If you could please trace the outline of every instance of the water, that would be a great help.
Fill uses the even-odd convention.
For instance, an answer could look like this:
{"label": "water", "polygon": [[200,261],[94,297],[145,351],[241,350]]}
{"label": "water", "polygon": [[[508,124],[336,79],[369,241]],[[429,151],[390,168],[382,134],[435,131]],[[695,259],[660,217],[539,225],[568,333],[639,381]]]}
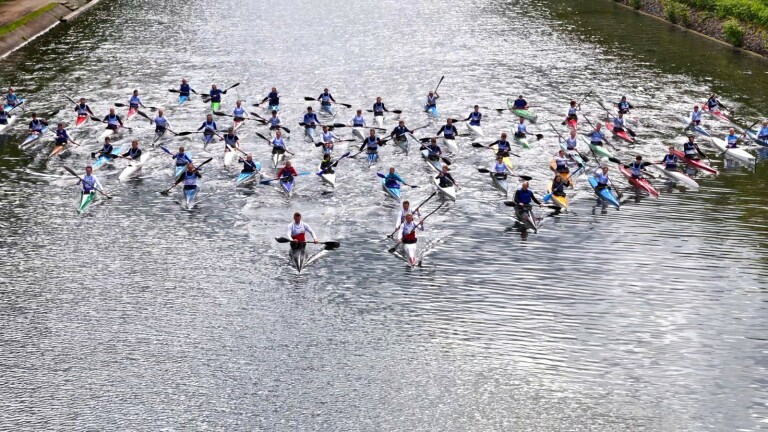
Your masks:
{"label": "water", "polygon": [[[670,189],[657,180],[661,199],[636,198],[628,188],[621,211],[597,207],[583,177],[579,179],[570,214],[547,217],[539,234],[521,235],[501,196],[475,167],[491,165],[490,152],[462,144],[451,168],[462,188],[456,203],[447,203],[427,221],[420,242],[426,251],[423,268],[409,269],[387,250],[396,210],[361,159],[341,162],[335,193],[311,176],[299,178],[297,195],[288,200],[270,185],[234,190],[235,169],[224,168],[218,143],[205,150],[195,136],[166,141],[167,146],[187,145],[197,161],[215,157],[204,172],[199,206],[187,212],[171,197],[156,193],[171,185],[170,160],[157,150],[138,180],[119,184],[117,168],[98,173],[114,200],[97,204],[83,217],[74,213],[78,192],[62,165],[83,169],[101,128],[92,123],[74,135],[84,146],[55,161],[16,145],[24,136],[20,125],[0,148],[0,225],[3,229],[0,268],[0,426],[12,430],[78,429],[353,430],[590,430],[732,431],[767,428],[766,335],[765,174],[736,167],[716,178],[702,177],[699,192]],[[223,100],[227,112],[238,94],[250,106],[276,85],[284,96],[283,120],[293,130],[307,105],[303,100],[329,86],[338,100],[365,107],[379,94],[390,109],[402,109],[409,127],[430,124],[418,107],[442,75],[440,110],[446,115],[466,116],[472,104],[502,108],[507,97],[523,92],[542,118],[536,128],[548,136],[514,160],[518,170],[535,178],[530,185],[540,193],[550,175],[546,166],[557,147],[546,122],[559,123],[568,101],[591,91],[607,102],[627,93],[641,116],[640,143],[618,153],[626,161],[636,153],[659,159],[670,142],[682,143],[679,125],[669,119],[715,91],[735,106],[739,123],[750,124],[765,104],[766,63],[618,8],[611,2],[472,2],[466,5],[384,1],[258,4],[245,2],[156,2],[130,0],[102,3],[77,22],[57,28],[0,62],[0,77],[30,98],[30,109],[44,113],[70,107],[62,95],[87,97],[98,116],[138,87],[147,105],[165,105],[175,131],[194,130],[204,119],[205,107],[198,99],[179,108],[168,91],[185,75],[197,90],[242,83]],[[289,266],[286,248],[272,239],[283,235],[292,213],[299,210],[323,239],[340,239],[342,247],[319,257],[301,275]],[[414,151],[408,157],[387,145],[378,170],[394,165],[408,181],[422,186],[404,193],[415,204],[430,195],[429,170]],[[320,153],[295,133],[288,145],[299,171],[316,169]],[[255,136],[256,126],[246,125],[240,135],[245,149],[268,167],[269,147]],[[513,119],[485,109],[488,142]],[[131,137],[148,143],[153,131],[137,117]],[[593,98],[583,106],[593,120],[601,113]],[[354,113],[345,109],[335,120],[346,122]],[[72,121],[74,116],[62,110],[54,119]],[[430,212],[440,203],[435,198],[424,206]],[[707,124],[723,135],[725,125]]]}

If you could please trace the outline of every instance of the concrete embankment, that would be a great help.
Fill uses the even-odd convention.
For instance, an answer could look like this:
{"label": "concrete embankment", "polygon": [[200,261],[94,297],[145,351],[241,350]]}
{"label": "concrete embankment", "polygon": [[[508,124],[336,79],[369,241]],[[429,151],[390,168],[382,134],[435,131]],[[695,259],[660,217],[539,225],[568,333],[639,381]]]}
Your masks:
{"label": "concrete embankment", "polygon": [[45,0],[8,0],[0,4],[0,56],[4,56],[49,30],[61,22],[71,21],[100,0],[69,0],[65,2]]}

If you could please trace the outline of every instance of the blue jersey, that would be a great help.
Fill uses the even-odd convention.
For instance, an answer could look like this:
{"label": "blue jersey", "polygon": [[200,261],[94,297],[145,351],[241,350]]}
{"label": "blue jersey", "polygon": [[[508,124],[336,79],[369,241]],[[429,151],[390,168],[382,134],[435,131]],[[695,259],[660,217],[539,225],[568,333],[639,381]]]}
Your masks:
{"label": "blue jersey", "polygon": [[67,129],[58,129],[55,131],[56,135],[56,139],[55,139],[57,144],[64,144],[69,140],[69,136],[66,130]]}
{"label": "blue jersey", "polygon": [[189,96],[190,94],[191,89],[189,85],[190,84],[181,84],[179,88],[179,94],[182,96]]}
{"label": "blue jersey", "polygon": [[176,162],[176,166],[184,166],[192,162],[191,158],[185,153],[177,153],[173,155],[173,157]]}
{"label": "blue jersey", "polygon": [[274,106],[279,105],[279,94],[276,92],[270,92],[267,96],[268,101],[270,106]]}
{"label": "blue jersey", "polygon": [[210,98],[212,103],[213,102],[221,102],[221,98],[222,90],[218,89],[215,90],[211,89],[209,93]]}
{"label": "blue jersey", "polygon": [[321,124],[315,113],[306,113],[303,118],[303,122],[305,123],[307,127],[309,127],[311,123],[315,123],[317,125]]}

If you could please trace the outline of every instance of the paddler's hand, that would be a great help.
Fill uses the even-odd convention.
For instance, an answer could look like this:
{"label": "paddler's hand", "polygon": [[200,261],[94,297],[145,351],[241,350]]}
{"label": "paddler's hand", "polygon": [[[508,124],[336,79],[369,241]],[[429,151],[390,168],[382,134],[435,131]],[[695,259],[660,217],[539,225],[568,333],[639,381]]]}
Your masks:
{"label": "paddler's hand", "polygon": [[318,242],[315,238],[314,243],[314,244],[318,244]]}

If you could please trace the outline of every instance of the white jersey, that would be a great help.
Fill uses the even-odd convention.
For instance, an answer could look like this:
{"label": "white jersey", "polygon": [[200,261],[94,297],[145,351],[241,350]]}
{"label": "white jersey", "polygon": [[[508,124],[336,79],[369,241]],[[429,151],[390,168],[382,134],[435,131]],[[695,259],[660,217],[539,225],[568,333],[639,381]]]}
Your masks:
{"label": "white jersey", "polygon": [[414,216],[414,220],[418,219],[418,215],[420,214],[418,210],[414,213],[410,210],[410,208],[407,210],[401,208],[401,209],[398,214],[397,223],[397,227],[405,222],[406,216],[407,214],[411,214]]}
{"label": "white jersey", "polygon": [[695,121],[701,121],[702,113],[702,111],[700,110],[698,111],[692,111],[690,115],[690,118],[692,122]]}
{"label": "white jersey", "polygon": [[288,236],[292,238],[298,235],[307,233],[311,234],[313,240],[316,240],[316,236],[313,230],[307,224],[302,221],[297,224],[292,222],[289,226],[288,232]]}
{"label": "white jersey", "polygon": [[518,123],[517,126],[517,131],[524,134],[527,134],[527,128],[525,124],[523,123]]}
{"label": "white jersey", "polygon": [[575,137],[571,138],[570,135],[565,141],[566,145],[569,150],[572,150],[577,148],[578,142],[577,137]]}

